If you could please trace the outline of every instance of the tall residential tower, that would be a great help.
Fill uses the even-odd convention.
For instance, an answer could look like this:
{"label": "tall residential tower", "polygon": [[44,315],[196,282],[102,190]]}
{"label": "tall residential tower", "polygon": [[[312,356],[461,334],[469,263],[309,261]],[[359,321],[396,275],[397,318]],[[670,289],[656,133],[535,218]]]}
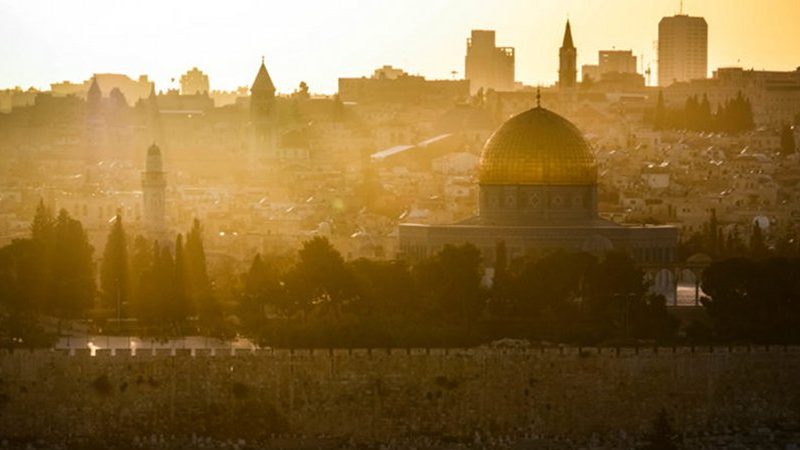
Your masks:
{"label": "tall residential tower", "polygon": [[470,92],[474,95],[481,87],[484,91],[491,89],[498,91],[510,91],[514,89],[515,75],[515,51],[513,47],[496,47],[494,30],[471,30],[471,37],[467,39],[467,53],[465,59],[465,78],[470,81]]}
{"label": "tall residential tower", "polygon": [[694,79],[702,79],[707,78],[708,27],[704,18],[685,15],[678,15],[670,17],[664,17],[659,23],[658,52],[658,86],[666,87],[675,82],[688,81]]}

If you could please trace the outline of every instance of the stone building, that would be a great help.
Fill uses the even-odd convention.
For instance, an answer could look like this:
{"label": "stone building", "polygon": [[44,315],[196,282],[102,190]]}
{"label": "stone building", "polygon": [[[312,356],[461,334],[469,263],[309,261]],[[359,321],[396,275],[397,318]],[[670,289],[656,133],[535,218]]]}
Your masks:
{"label": "stone building", "polygon": [[412,259],[424,258],[433,254],[447,244],[472,243],[480,249],[488,266],[494,265],[496,244],[504,241],[510,259],[529,253],[543,253],[559,249],[600,253],[612,250],[626,251],[641,267],[667,267],[675,261],[678,230],[671,226],[628,226],[602,219],[598,214],[597,167],[591,148],[577,128],[567,120],[547,109],[537,106],[508,120],[489,138],[482,152],[479,171],[479,214],[459,223],[444,225],[429,225],[406,223],[399,226],[400,255]]}

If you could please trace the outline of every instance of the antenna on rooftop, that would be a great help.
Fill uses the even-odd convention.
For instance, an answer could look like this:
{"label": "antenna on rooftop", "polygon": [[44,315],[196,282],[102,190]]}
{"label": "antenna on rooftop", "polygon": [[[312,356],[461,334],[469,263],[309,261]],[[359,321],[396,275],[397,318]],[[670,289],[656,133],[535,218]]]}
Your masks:
{"label": "antenna on rooftop", "polygon": [[679,14],[682,15],[683,15],[683,0],[680,0]]}

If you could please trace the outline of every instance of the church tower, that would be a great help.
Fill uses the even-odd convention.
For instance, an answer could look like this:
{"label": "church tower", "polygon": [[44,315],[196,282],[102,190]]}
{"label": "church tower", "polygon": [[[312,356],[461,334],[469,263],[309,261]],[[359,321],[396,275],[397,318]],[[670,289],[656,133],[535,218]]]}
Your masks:
{"label": "church tower", "polygon": [[251,137],[251,145],[249,162],[251,168],[267,157],[271,157],[275,151],[276,139],[276,133],[275,88],[262,58],[262,62],[251,88],[250,107]]}
{"label": "church tower", "polygon": [[165,196],[166,182],[165,173],[163,167],[161,151],[155,143],[148,149],[146,161],[145,170],[142,174],[143,206],[144,225],[148,235],[152,238],[157,238],[165,233],[166,229],[165,216]]}
{"label": "church tower", "polygon": [[576,63],[577,51],[573,42],[569,20],[567,20],[562,46],[559,51],[559,88],[564,89],[574,88],[576,85],[576,73],[577,75]]}

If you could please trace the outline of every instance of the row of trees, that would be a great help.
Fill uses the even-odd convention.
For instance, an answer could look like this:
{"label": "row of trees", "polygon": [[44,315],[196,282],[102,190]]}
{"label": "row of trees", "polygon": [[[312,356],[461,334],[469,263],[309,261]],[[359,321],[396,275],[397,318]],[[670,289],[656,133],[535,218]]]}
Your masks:
{"label": "row of trees", "polygon": [[62,209],[56,217],[41,201],[36,210],[29,238],[15,240],[0,250],[0,324],[6,339],[39,340],[43,335],[38,318],[45,316],[57,318],[60,326],[62,320],[93,318],[114,326],[120,332],[124,323],[134,319],[139,333],[163,336],[188,332],[189,317],[194,331],[220,333],[222,312],[214,297],[206,266],[200,223],[195,220],[185,239],[179,234],[174,242],[152,242],[140,236],[130,240],[125,232],[121,215],[114,219],[103,254],[99,272],[100,286],[98,290],[93,248],[81,223]]}
{"label": "row of trees", "polygon": [[729,342],[734,341],[762,343],[800,343],[800,258],[770,257],[765,259],[733,258],[714,263],[703,272],[702,287],[707,296],[701,300],[711,320],[710,332],[713,338]]}
{"label": "row of trees", "polygon": [[79,318],[84,311],[92,306],[95,290],[95,277],[92,259],[93,249],[80,222],[74,219],[63,209],[56,218],[40,202],[33,220],[31,238],[15,240],[0,250],[0,297],[5,308],[17,315],[51,313],[63,318]]}
{"label": "row of trees", "polygon": [[135,317],[140,330],[144,334],[167,335],[179,335],[186,331],[187,318],[198,317],[194,328],[206,332],[216,332],[223,312],[215,300],[207,270],[200,223],[196,219],[185,238],[180,233],[172,246],[156,241],[151,242],[138,235],[130,246],[123,227],[121,216],[116,216],[105,248],[100,272],[101,288],[101,305],[105,311],[105,316],[115,315],[120,327],[123,319]]}
{"label": "row of trees", "polygon": [[[278,346],[402,346],[473,345],[504,338],[584,344],[631,342],[635,340],[675,341],[678,323],[667,311],[664,298],[651,292],[643,274],[625,253],[609,253],[601,259],[590,254],[558,252],[509,260],[503,242],[497,244],[493,283],[485,283],[481,252],[473,245],[447,246],[435,255],[411,265],[403,261],[345,260],[326,239],[318,237],[305,242],[296,257],[257,256],[234,290],[237,302],[225,308],[217,301],[207,271],[200,224],[196,220],[188,233],[169,243],[151,242],[141,237],[129,240],[119,216],[113,221],[99,271],[100,289],[97,297],[92,249],[80,223],[63,210],[55,217],[40,203],[29,238],[16,240],[0,250],[0,317],[6,337],[20,338],[31,344],[41,333],[38,317],[113,319],[106,322],[111,332],[128,323],[127,333],[161,336],[195,333],[221,335],[226,324],[264,344]],[[702,286],[708,297],[702,300],[712,322],[706,325],[694,324],[689,334],[695,339],[797,342],[800,338],[800,308],[799,259],[771,257],[766,252],[754,260],[742,257],[715,262],[704,274]],[[717,235],[713,219],[709,227],[709,237]],[[223,322],[225,316],[236,316],[239,320]]]}
{"label": "row of trees", "polygon": [[62,318],[76,318],[92,306],[95,292],[95,274],[92,260],[93,249],[80,222],[72,218],[63,209],[56,218],[40,202],[33,222],[31,238],[19,239],[0,249],[0,323],[0,329],[6,332],[4,338],[16,338],[36,342],[44,337],[36,319],[41,315],[46,314]]}
{"label": "row of trees", "polygon": [[679,259],[685,260],[695,254],[704,253],[717,260],[739,257],[762,259],[769,256],[800,256],[800,244],[791,232],[783,233],[769,233],[755,220],[747,227],[741,230],[739,226],[729,227],[727,232],[717,219],[715,210],[712,209],[708,221],[703,225],[703,229],[685,237],[679,244]]}
{"label": "row of trees", "polygon": [[653,127],[658,130],[667,129],[682,129],[695,131],[736,133],[750,130],[754,128],[753,113],[750,101],[739,91],[736,97],[730,99],[723,104],[717,106],[716,111],[712,112],[712,107],[709,102],[708,97],[704,94],[700,99],[696,95],[687,98],[683,108],[668,108],[664,102],[663,93],[660,92],[652,119]]}
{"label": "row of trees", "polygon": [[[669,339],[676,331],[676,322],[667,314],[664,298],[649,293],[643,274],[625,254],[613,253],[600,260],[589,254],[554,253],[542,258],[527,257],[498,265],[495,282],[490,289],[482,282],[481,252],[473,245],[446,246],[439,253],[412,266],[400,261],[377,261],[361,259],[347,263],[325,238],[314,238],[304,244],[295,263],[257,256],[244,279],[240,308],[244,332],[264,343],[271,345],[311,346],[353,345],[360,346],[471,345],[503,338],[518,338],[567,342],[595,343],[603,341],[631,339]],[[504,254],[502,242],[497,253]]]}

